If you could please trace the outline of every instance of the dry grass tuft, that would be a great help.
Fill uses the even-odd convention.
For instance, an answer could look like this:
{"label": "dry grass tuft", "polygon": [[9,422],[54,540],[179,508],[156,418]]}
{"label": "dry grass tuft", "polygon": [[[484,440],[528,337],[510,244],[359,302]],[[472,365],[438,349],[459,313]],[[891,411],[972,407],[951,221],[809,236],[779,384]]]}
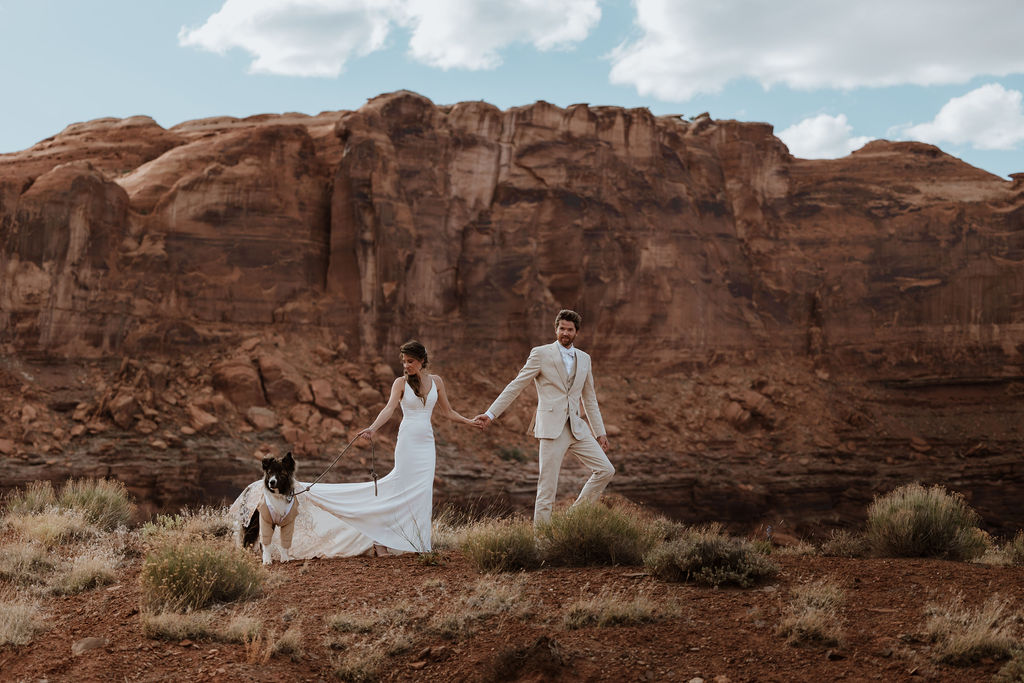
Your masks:
{"label": "dry grass tuft", "polygon": [[641,591],[630,591],[605,588],[595,595],[583,596],[568,604],[564,612],[563,623],[568,629],[577,629],[592,626],[603,627],[652,623],[679,615],[677,606],[660,606]]}
{"label": "dry grass tuft", "polygon": [[337,664],[334,673],[340,680],[358,683],[377,681],[385,662],[385,654],[371,643],[357,643],[348,649]]}
{"label": "dry grass tuft", "polygon": [[48,508],[41,512],[7,514],[6,521],[8,527],[18,536],[36,541],[50,548],[94,538],[100,533],[99,529],[88,521],[84,513],[78,510],[54,508]]}
{"label": "dry grass tuft", "polygon": [[828,539],[822,543],[820,550],[821,555],[829,557],[860,558],[864,557],[868,554],[869,546],[867,541],[863,534],[855,533],[844,529],[842,530],[832,530]]}
{"label": "dry grass tuft", "polygon": [[0,580],[18,586],[30,586],[44,584],[55,569],[56,563],[51,553],[38,543],[13,543],[0,548]]}
{"label": "dry grass tuft", "polygon": [[216,640],[215,617],[212,613],[202,611],[185,613],[169,612],[151,612],[145,611],[140,614],[140,621],[143,634],[148,638],[171,641],[180,641],[185,639],[198,640]]}
{"label": "dry grass tuft", "polygon": [[109,531],[129,523],[135,511],[135,506],[124,484],[116,480],[98,479],[73,479],[65,482],[57,496],[57,504],[60,508],[80,511],[90,523],[105,531]]}
{"label": "dry grass tuft", "polygon": [[119,559],[108,550],[94,548],[74,557],[70,568],[67,572],[60,575],[51,584],[50,589],[54,594],[65,595],[78,594],[102,586],[111,584],[116,582],[116,571]]}
{"label": "dry grass tuft", "polygon": [[29,644],[36,633],[44,629],[44,620],[38,603],[19,595],[11,588],[0,589],[0,647],[8,645],[20,646]]}
{"label": "dry grass tuft", "polygon": [[1019,618],[1007,604],[996,595],[991,596],[980,608],[971,608],[964,605],[962,595],[957,595],[944,605],[931,604],[926,609],[927,620],[924,631],[936,645],[935,658],[939,662],[957,665],[969,665],[987,657],[1006,659],[1022,647],[1021,641],[1015,634],[1014,622]]}
{"label": "dry grass tuft", "polygon": [[796,585],[791,591],[791,600],[788,606],[788,614],[783,620],[777,630],[778,635],[786,637],[788,643],[795,646],[816,643],[829,646],[839,645],[842,639],[838,611],[845,599],[844,593],[840,587],[827,578]]}
{"label": "dry grass tuft", "polygon": [[452,640],[467,636],[475,632],[480,622],[495,615],[523,618],[532,615],[533,604],[524,597],[525,576],[519,575],[514,577],[506,578],[483,579],[476,582],[469,591],[450,604],[448,610],[434,613],[430,618],[427,625],[428,631]]}

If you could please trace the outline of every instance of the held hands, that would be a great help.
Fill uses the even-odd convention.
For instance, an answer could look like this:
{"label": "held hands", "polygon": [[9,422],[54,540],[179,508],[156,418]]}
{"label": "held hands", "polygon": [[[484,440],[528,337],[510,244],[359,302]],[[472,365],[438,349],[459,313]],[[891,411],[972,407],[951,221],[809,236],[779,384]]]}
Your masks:
{"label": "held hands", "polygon": [[480,428],[485,429],[489,427],[492,422],[491,418],[490,418],[485,414],[480,414],[473,418],[472,422]]}

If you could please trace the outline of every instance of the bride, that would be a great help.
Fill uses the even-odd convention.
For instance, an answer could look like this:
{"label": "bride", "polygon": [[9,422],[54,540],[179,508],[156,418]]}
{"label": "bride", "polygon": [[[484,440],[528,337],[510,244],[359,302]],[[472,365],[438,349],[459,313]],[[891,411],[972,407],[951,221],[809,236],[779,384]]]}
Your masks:
{"label": "bride", "polygon": [[[395,448],[395,464],[391,472],[375,482],[343,483],[317,483],[296,498],[299,505],[290,555],[292,559],[357,555],[382,548],[395,551],[429,552],[431,548],[431,518],[435,455],[431,418],[436,404],[440,405],[440,414],[454,421],[480,427],[451,408],[442,377],[425,372],[428,362],[427,350],[419,341],[409,341],[400,347],[404,375],[394,380],[388,402],[371,425],[356,436],[370,440],[392,416],[397,406],[401,406],[403,415]],[[231,518],[245,526],[262,498],[263,479],[249,485],[230,507]],[[296,480],[294,489],[301,493],[307,484]],[[273,555],[281,557],[276,543],[270,548]]]}

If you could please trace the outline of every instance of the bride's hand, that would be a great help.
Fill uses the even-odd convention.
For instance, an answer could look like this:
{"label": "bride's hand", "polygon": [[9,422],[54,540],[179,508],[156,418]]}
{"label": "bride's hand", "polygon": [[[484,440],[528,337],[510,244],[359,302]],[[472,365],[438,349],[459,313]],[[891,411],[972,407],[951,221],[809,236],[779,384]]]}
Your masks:
{"label": "bride's hand", "polygon": [[370,428],[366,428],[357,435],[357,439],[361,437],[366,439],[372,441],[373,436],[374,434],[374,430]]}

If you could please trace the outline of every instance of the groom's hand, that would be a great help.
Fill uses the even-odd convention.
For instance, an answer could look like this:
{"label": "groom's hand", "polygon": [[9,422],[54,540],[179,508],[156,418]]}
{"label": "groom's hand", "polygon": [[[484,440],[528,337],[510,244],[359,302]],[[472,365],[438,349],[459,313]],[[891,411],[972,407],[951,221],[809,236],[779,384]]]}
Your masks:
{"label": "groom's hand", "polygon": [[610,444],[606,435],[602,435],[595,438],[604,451],[608,451],[610,447]]}
{"label": "groom's hand", "polygon": [[489,427],[492,421],[486,414],[480,414],[473,418],[473,422],[475,423],[483,429]]}

